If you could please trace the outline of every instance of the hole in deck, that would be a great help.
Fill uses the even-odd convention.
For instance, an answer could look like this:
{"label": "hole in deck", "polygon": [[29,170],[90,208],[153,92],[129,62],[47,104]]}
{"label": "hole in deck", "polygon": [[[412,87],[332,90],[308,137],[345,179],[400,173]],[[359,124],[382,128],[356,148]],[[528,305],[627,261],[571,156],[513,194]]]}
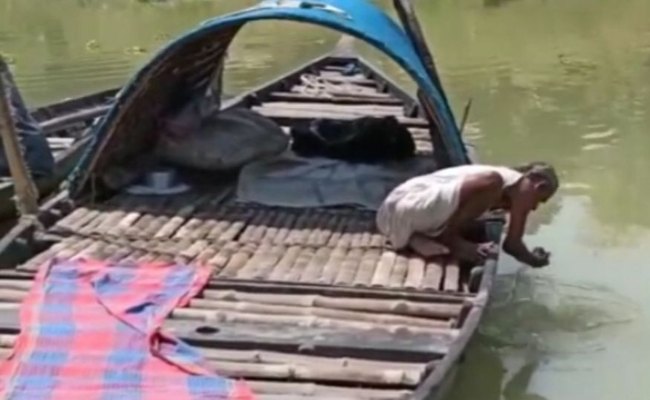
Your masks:
{"label": "hole in deck", "polygon": [[219,329],[211,326],[201,326],[197,328],[196,327],[196,332],[200,334],[207,335],[213,335],[219,333]]}

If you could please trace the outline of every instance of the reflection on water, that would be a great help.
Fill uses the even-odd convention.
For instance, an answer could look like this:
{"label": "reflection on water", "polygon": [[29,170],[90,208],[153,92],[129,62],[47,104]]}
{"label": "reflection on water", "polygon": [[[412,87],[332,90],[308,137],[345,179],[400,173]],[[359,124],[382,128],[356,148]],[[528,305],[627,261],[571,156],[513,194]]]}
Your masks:
{"label": "reflection on water", "polygon": [[[515,274],[503,275],[498,279],[490,308],[476,338],[471,346],[466,364],[461,370],[458,383],[451,392],[449,400],[483,399],[488,400],[519,400],[548,399],[536,392],[531,383],[538,369],[546,367],[548,361],[569,360],[576,356],[588,356],[605,350],[609,341],[628,324],[638,318],[640,312],[634,302],[615,293],[606,287],[591,284],[581,285],[563,283],[550,278],[519,270]],[[561,370],[570,373],[574,367],[570,366]]]}
{"label": "reflection on water", "polygon": [[538,351],[548,354],[563,355],[597,351],[604,348],[606,336],[614,333],[616,326],[634,321],[640,315],[633,302],[615,293],[605,286],[590,284],[579,285],[560,282],[543,275],[530,274],[523,269],[513,274],[501,276],[497,282],[491,306],[480,329],[481,333],[493,343],[504,347],[525,348],[534,343]]}
{"label": "reflection on water", "polygon": [[[650,143],[650,0],[561,1],[557,0],[418,0],[416,4],[457,116],[471,97],[473,104],[465,133],[481,150],[481,160],[514,165],[533,160],[548,160],[558,168],[563,184],[560,194],[531,218],[527,240],[552,250],[552,266],[544,270],[519,272],[522,267],[505,256],[500,270],[507,276],[501,278],[491,307],[453,393],[452,400],[502,399],[593,400],[647,400],[650,387],[645,373],[650,365],[650,293],[645,282],[650,282],[650,214],[648,210],[650,158],[646,156]],[[184,29],[212,16],[253,4],[257,0],[177,0],[155,1],[117,0],[0,0],[0,51],[12,59],[19,83],[31,105],[122,84],[153,52]],[[329,49],[338,37],[327,30],[296,24],[266,22],[246,26],[230,51],[226,81],[228,94],[250,88]],[[413,86],[404,73],[365,45],[358,48],[407,87]],[[391,0],[375,0],[379,4],[389,8]]]}

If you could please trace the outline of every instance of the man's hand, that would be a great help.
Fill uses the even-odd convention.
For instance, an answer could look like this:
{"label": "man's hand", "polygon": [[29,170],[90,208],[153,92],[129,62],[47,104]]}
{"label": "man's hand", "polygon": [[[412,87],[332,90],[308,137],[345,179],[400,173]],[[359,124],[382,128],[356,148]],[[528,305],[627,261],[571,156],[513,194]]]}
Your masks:
{"label": "man's hand", "polygon": [[532,252],[533,257],[533,261],[530,265],[535,268],[540,268],[549,265],[550,261],[550,252],[548,252],[544,249],[540,247],[535,247]]}

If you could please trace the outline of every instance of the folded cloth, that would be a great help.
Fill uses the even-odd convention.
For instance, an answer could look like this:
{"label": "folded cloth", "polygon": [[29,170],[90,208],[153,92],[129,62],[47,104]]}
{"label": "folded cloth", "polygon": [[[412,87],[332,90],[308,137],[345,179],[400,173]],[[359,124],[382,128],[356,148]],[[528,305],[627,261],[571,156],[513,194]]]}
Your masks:
{"label": "folded cloth", "polygon": [[175,307],[186,305],[201,289],[210,277],[207,269],[181,265],[160,263],[140,264],[123,262],[118,264],[83,260],[70,261],[54,261],[43,266],[37,275],[34,285],[20,309],[21,331],[11,356],[0,368],[0,397],[4,399],[60,399],[73,400],[112,399],[128,400],[133,399],[212,399],[245,400],[254,399],[244,382],[236,382],[213,374],[202,364],[200,356],[188,345],[159,331],[163,320]]}
{"label": "folded cloth", "polygon": [[321,207],[349,205],[376,210],[393,188],[411,177],[432,171],[435,166],[431,157],[417,157],[404,161],[373,165],[353,163],[327,158],[306,158],[298,156],[289,151],[275,158],[256,161],[244,167],[240,173],[237,190],[237,200],[241,202],[255,203],[273,206],[296,207]]}

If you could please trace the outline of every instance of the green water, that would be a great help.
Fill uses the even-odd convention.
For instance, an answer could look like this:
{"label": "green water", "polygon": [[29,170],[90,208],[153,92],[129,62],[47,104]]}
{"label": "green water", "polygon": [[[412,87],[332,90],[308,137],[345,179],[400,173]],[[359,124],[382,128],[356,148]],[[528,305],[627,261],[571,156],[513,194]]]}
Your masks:
{"label": "green water", "polygon": [[[419,0],[418,7],[456,113],[460,114],[469,97],[474,100],[466,135],[480,147],[483,161],[511,164],[541,158],[557,165],[565,188],[531,223],[529,242],[546,246],[553,252],[553,265],[542,271],[530,271],[504,257],[497,289],[490,309],[450,398],[454,400],[542,399],[553,400],[647,400],[650,396],[650,381],[646,377],[650,362],[650,243],[650,213],[646,206],[650,188],[650,160],[646,157],[650,142],[650,2],[646,0]],[[0,0],[0,50],[14,61],[18,82],[30,103],[36,105],[120,84],[158,47],[179,32],[208,17],[247,5],[253,1],[182,0],[145,3],[125,0]],[[229,61],[228,92],[233,93],[259,83],[330,48],[338,37],[326,31],[296,24],[264,23],[248,26],[236,42]],[[396,78],[408,83],[394,67],[379,60]]]}

